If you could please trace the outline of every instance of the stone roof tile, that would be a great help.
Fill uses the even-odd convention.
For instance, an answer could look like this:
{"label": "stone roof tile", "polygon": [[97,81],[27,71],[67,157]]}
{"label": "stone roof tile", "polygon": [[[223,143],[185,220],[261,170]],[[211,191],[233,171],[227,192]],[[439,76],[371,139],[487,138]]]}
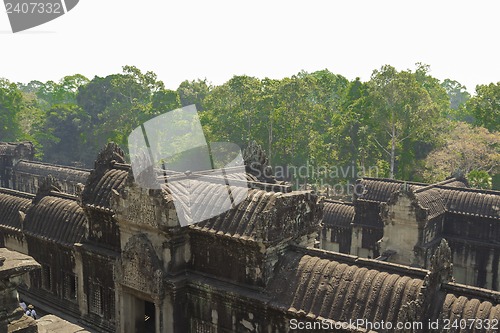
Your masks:
{"label": "stone roof tile", "polygon": [[21,222],[20,211],[26,212],[31,203],[33,196],[28,194],[11,190],[4,189],[0,189],[0,226],[9,228],[17,231],[21,231]]}
{"label": "stone roof tile", "polygon": [[113,190],[118,191],[122,189],[128,176],[128,170],[121,168],[113,168],[105,171],[102,177],[95,177],[94,179],[90,179],[85,188],[82,194],[82,203],[87,206],[91,206],[101,208],[110,209],[110,201]]}
{"label": "stone roof tile", "polygon": [[423,284],[423,278],[416,276],[406,276],[396,272],[391,272],[391,267],[387,267],[387,270],[380,270],[373,267],[364,267],[351,262],[344,262],[330,258],[321,258],[313,255],[297,253],[288,253],[279,265],[279,269],[267,288],[274,296],[273,304],[288,311],[296,313],[303,313],[313,318],[324,318],[339,321],[346,321],[360,319],[365,319],[372,322],[384,320],[394,322],[397,317],[402,306],[408,302],[416,299]]}
{"label": "stone roof tile", "polygon": [[495,219],[500,219],[500,192],[496,191],[483,191],[468,189],[447,189],[445,190],[441,190],[441,194],[445,202],[446,210],[452,213],[490,218]]}
{"label": "stone roof tile", "polygon": [[27,212],[24,224],[25,234],[35,237],[41,237],[51,241],[66,245],[82,242],[86,236],[87,232],[87,225],[83,210],[78,204],[76,200],[59,197],[55,194],[42,197],[39,202],[31,206]]}
{"label": "stone roof tile", "polygon": [[354,220],[355,212],[353,204],[337,201],[325,200],[324,205],[323,222],[326,226],[331,227],[336,226],[349,227]]}

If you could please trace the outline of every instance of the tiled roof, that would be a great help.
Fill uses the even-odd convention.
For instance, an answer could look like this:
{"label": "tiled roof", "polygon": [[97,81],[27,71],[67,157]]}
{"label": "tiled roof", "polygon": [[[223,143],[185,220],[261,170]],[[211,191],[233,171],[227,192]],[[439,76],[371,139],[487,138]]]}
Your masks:
{"label": "tiled roof", "polygon": [[350,203],[335,201],[325,200],[324,205],[323,222],[326,226],[330,227],[335,226],[350,227],[350,225],[353,221],[355,213],[354,206]]}
{"label": "tiled roof", "polygon": [[[392,193],[398,191],[405,182],[395,180],[387,179],[381,179],[365,178],[357,181],[357,186],[361,186],[363,190],[363,194],[357,198],[370,201],[384,202],[388,201]],[[409,188],[415,190],[428,184],[424,184],[412,183],[408,182],[407,184]]]}
{"label": "tiled roof", "polygon": [[500,192],[496,191],[482,191],[467,189],[442,189],[441,194],[444,200],[446,206],[446,210],[452,213],[483,217],[495,219],[500,219]]}
{"label": "tiled roof", "polygon": [[466,188],[467,186],[463,181],[453,178],[435,184],[431,184],[412,182],[408,182],[399,180],[379,178],[365,178],[358,180],[357,184],[365,191],[363,195],[358,198],[371,201],[386,202],[389,200],[391,194],[399,189],[403,186],[407,186],[411,191],[417,191],[425,189],[438,188],[448,189],[459,188]]}
{"label": "tiled roof", "polygon": [[252,182],[258,182],[259,180],[253,175],[249,173],[229,173],[225,176],[231,179],[242,180],[244,180]]}
{"label": "tiled roof", "polygon": [[55,194],[43,197],[38,203],[31,206],[27,212],[24,224],[25,234],[37,237],[41,237],[51,241],[67,245],[71,245],[75,243],[82,242],[86,236],[87,230],[85,217],[82,209],[74,199],[56,196]]}
{"label": "tiled roof", "polygon": [[[478,318],[486,322],[485,319],[489,319],[491,323],[497,322],[497,329],[500,322],[500,305],[498,302],[482,301],[476,298],[471,298],[463,296],[458,296],[454,294],[447,294],[441,309],[440,308],[441,315],[440,319],[448,319],[453,323],[456,319],[459,323],[460,320],[470,322],[476,321],[476,324],[479,324]],[[490,332],[495,332],[498,330],[491,330]]]}
{"label": "tiled roof", "polygon": [[[245,195],[245,199],[241,202],[233,209],[206,221],[193,225],[192,227],[199,230],[222,234],[228,236],[246,239],[257,239],[263,231],[264,225],[263,215],[272,207],[273,203],[276,199],[277,194],[259,190],[244,188],[234,188],[232,191],[235,196]],[[219,204],[218,200],[224,200],[224,196],[216,195],[205,195],[206,200],[215,200],[218,202],[207,203],[207,207],[217,208],[222,202]],[[193,218],[199,218],[199,214],[208,214],[208,212],[202,211],[194,212]],[[208,193],[216,191],[215,186],[211,186],[206,188]]]}
{"label": "tiled roof", "polygon": [[110,201],[113,190],[119,191],[124,185],[128,175],[128,171],[124,168],[113,168],[105,171],[102,177],[91,177],[85,187],[82,194],[82,201],[84,205],[108,209],[110,208]]}
{"label": "tiled roof", "polygon": [[423,284],[422,276],[402,274],[388,270],[384,271],[362,264],[358,265],[354,262],[338,260],[334,258],[322,258],[313,255],[297,253],[289,253],[281,263],[277,273],[267,288],[274,296],[274,305],[295,313],[302,313],[313,319],[320,317],[337,321],[346,321],[360,319],[365,319],[372,322],[388,321],[395,322],[402,306],[408,302],[416,299]]}
{"label": "tiled roof", "polygon": [[11,155],[14,148],[9,145],[5,144],[0,144],[0,155]]}
{"label": "tiled roof", "polygon": [[[195,199],[198,209],[190,210],[193,220],[202,221],[190,226],[194,230],[245,240],[272,242],[288,237],[296,233],[292,230],[299,230],[306,233],[311,232],[310,228],[318,228],[319,224],[313,222],[313,217],[319,219],[320,213],[315,196],[307,192],[299,192],[289,193],[273,192],[250,188],[243,186],[230,186],[231,197],[238,203],[232,208],[219,214],[212,214],[211,210],[218,212],[221,205],[230,207],[227,187],[216,183],[194,181],[189,188],[183,186],[178,182],[175,193],[198,193]],[[186,206],[189,206],[189,198],[184,199],[178,194],[177,198],[184,200]],[[205,216],[215,216],[210,218],[203,220]],[[296,220],[298,214],[302,219]]]}
{"label": "tiled roof", "polygon": [[442,197],[439,190],[431,188],[433,189],[428,189],[424,191],[416,192],[415,195],[419,203],[423,208],[427,209],[428,219],[431,219],[445,213],[445,205]]}
{"label": "tiled roof", "polygon": [[[465,188],[465,184],[457,180],[451,179],[447,181],[431,185],[414,183],[407,183],[410,190],[412,190],[422,206],[429,209],[429,215],[431,218],[440,214],[446,211],[459,214],[490,218],[496,219],[500,219],[500,192]],[[404,182],[393,180],[367,178],[357,182],[364,187],[365,193],[358,200],[364,201],[385,202],[389,200],[391,194],[399,190]]]}
{"label": "tiled roof", "polygon": [[4,189],[0,189],[0,227],[6,227],[17,231],[21,231],[21,222],[20,215],[19,211],[26,212],[31,203],[33,196],[20,192],[9,190]]}

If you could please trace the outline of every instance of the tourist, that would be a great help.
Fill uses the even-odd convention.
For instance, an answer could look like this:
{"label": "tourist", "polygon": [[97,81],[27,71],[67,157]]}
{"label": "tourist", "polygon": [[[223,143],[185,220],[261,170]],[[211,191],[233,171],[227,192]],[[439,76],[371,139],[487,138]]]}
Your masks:
{"label": "tourist", "polygon": [[26,315],[29,316],[30,316],[34,319],[37,319],[37,314],[35,310],[33,305],[31,304],[29,305],[28,306],[28,310],[26,311]]}
{"label": "tourist", "polygon": [[25,302],[23,302],[25,301],[21,299],[19,304],[20,306],[23,310],[25,313],[27,310],[27,306]]}

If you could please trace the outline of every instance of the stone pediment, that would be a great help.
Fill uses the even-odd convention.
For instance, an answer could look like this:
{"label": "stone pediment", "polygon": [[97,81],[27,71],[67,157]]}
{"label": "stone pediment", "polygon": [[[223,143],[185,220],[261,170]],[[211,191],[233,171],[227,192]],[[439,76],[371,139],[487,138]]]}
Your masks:
{"label": "stone pediment", "polygon": [[114,190],[111,202],[112,209],[115,213],[115,217],[120,224],[131,224],[152,229],[163,229],[169,227],[177,227],[178,224],[173,203],[166,200],[161,190],[149,189],[143,188],[134,182],[133,178],[129,177],[124,188],[119,192]]}
{"label": "stone pediment", "polygon": [[151,243],[145,234],[139,234],[131,237],[127,243],[121,257],[121,262],[118,268],[117,278],[122,285],[129,288],[151,295],[161,295],[163,287],[163,279],[164,275],[162,262],[158,257]]}

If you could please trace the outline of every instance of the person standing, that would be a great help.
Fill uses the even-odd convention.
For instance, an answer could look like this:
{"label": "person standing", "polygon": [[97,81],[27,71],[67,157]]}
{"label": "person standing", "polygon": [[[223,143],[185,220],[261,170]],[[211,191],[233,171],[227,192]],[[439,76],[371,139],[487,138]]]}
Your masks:
{"label": "person standing", "polygon": [[36,320],[37,318],[37,314],[35,310],[33,305],[31,304],[29,305],[28,306],[28,310],[27,308],[26,314],[27,316],[31,316],[32,318]]}
{"label": "person standing", "polygon": [[19,304],[20,306],[23,310],[23,312],[26,312],[27,310],[27,306],[23,299],[21,299]]}

